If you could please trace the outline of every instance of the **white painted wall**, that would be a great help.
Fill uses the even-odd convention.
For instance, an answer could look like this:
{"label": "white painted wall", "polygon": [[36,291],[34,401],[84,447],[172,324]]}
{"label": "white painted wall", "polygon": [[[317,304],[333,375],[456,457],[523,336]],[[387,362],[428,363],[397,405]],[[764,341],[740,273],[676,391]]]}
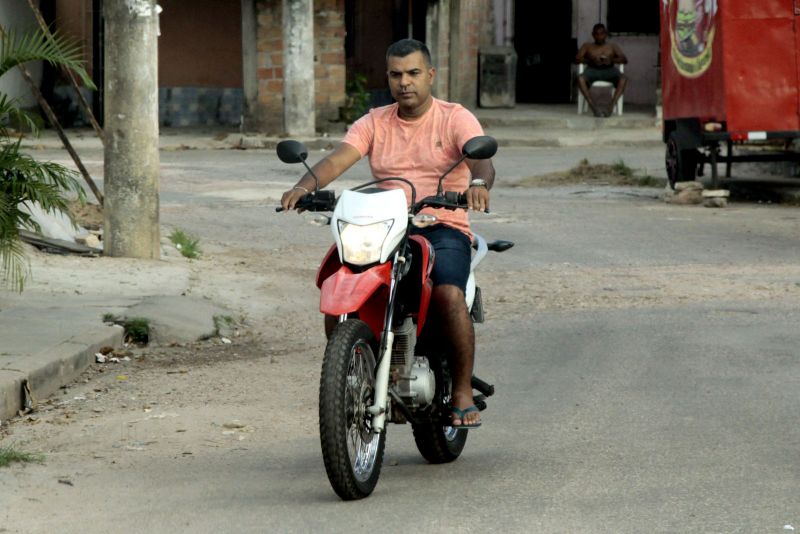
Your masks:
{"label": "white painted wall", "polygon": [[625,73],[629,80],[625,93],[625,103],[656,105],[656,92],[658,81],[658,71],[657,67],[659,42],[657,36],[642,35],[640,36],[620,36],[613,39],[622,49],[629,61],[625,68]]}
{"label": "white painted wall", "polygon": [[[26,0],[0,0],[0,23],[5,31],[13,30],[18,33],[38,27]],[[22,107],[32,107],[36,105],[35,97],[17,69],[15,68],[0,77],[0,92],[19,99]],[[41,62],[25,64],[36,82],[41,83],[42,67]]]}

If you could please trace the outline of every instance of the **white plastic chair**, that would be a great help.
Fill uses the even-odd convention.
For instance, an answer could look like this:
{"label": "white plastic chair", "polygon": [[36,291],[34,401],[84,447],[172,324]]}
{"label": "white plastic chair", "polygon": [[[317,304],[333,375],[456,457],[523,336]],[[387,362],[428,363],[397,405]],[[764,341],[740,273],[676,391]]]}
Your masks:
{"label": "white plastic chair", "polygon": [[[580,116],[586,111],[587,105],[586,101],[579,89],[577,99],[578,105],[577,112]],[[614,85],[610,82],[602,81],[598,81],[590,86],[590,90],[595,87],[606,87],[610,89],[612,99],[615,89]],[[616,113],[621,116],[623,113],[623,105],[624,95],[621,95],[615,107]],[[578,67],[578,77],[584,72],[586,65],[582,63]],[[623,75],[624,73],[624,65],[622,64],[615,65]]]}

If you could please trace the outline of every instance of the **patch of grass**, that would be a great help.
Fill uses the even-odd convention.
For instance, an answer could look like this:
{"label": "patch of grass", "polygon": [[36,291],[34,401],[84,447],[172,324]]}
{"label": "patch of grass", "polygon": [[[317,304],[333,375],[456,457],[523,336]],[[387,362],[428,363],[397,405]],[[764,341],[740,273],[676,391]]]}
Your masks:
{"label": "patch of grass", "polygon": [[636,177],[637,185],[643,187],[664,187],[666,183],[666,179],[662,178],[655,177],[650,175],[644,175]]}
{"label": "patch of grass", "polygon": [[40,463],[44,461],[44,456],[40,454],[27,453],[15,450],[11,447],[0,447],[0,467],[5,467],[15,462],[24,463],[28,463],[35,462]]}
{"label": "patch of grass", "polygon": [[[611,170],[616,174],[622,177],[626,177],[628,178],[633,177],[634,173],[633,169],[627,166],[621,158],[611,165]],[[587,161],[588,165],[588,159],[583,161]]]}
{"label": "patch of grass", "polygon": [[141,344],[147,344],[149,340],[149,322],[148,318],[138,317],[125,319],[122,325],[125,330],[124,337],[134,343]]}
{"label": "patch of grass", "polygon": [[102,318],[104,323],[111,323],[122,326],[124,330],[123,337],[126,342],[134,343],[140,345],[146,345],[149,341],[149,337],[150,323],[149,319],[142,317],[137,317],[129,318],[122,316],[118,316],[111,313],[105,313]]}
{"label": "patch of grass", "polygon": [[199,247],[199,239],[186,233],[180,229],[175,229],[169,236],[170,240],[181,253],[185,257],[191,259],[195,259],[199,256],[201,251]]}
{"label": "patch of grass", "polygon": [[216,334],[219,335],[221,331],[230,330],[235,326],[236,322],[234,318],[228,315],[215,315],[213,318]]}

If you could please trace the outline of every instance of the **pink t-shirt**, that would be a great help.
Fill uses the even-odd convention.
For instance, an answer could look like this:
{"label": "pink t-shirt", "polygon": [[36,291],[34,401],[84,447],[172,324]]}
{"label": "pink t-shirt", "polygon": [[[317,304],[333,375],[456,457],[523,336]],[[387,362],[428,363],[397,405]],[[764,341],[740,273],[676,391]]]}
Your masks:
{"label": "pink t-shirt", "polygon": [[[438,179],[454,163],[460,158],[463,145],[472,137],[483,135],[483,129],[473,114],[459,104],[447,102],[434,98],[432,106],[422,117],[415,121],[405,121],[398,116],[398,103],[374,109],[353,124],[342,140],[358,150],[362,157],[368,156],[373,175],[377,178],[400,177],[411,181],[416,189],[416,201],[436,194]],[[471,237],[467,212],[461,209],[453,210],[426,208],[422,212],[434,215],[443,223],[458,229]],[[467,163],[463,162],[449,173],[443,183],[443,190],[462,192],[468,188],[470,173]],[[410,204],[410,188],[401,182],[393,181],[381,185],[388,188],[404,187]]]}

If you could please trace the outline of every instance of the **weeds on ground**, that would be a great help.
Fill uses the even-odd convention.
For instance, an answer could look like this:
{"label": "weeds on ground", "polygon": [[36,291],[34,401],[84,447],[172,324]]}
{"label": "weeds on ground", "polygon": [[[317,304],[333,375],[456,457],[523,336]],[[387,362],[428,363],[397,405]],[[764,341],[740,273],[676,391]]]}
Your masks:
{"label": "weeds on ground", "polygon": [[125,338],[134,343],[141,344],[147,344],[149,340],[149,321],[147,318],[137,317],[125,319],[123,326],[125,329]]}
{"label": "weeds on ground", "polygon": [[200,256],[199,239],[186,233],[180,229],[175,229],[169,237],[170,240],[181,253],[185,257],[191,259],[195,259]]}
{"label": "weeds on ground", "polygon": [[[632,168],[628,167],[625,163],[623,159],[620,159],[611,165],[611,170],[616,174],[622,177],[629,178],[634,177],[634,172]],[[581,164],[585,161],[588,166],[588,160],[583,160],[582,160]]]}
{"label": "weeds on ground", "polygon": [[126,342],[141,345],[146,345],[149,341],[149,329],[150,331],[149,319],[142,317],[137,317],[129,318],[116,316],[110,313],[105,313],[102,318],[104,323],[113,323],[122,326],[124,329],[123,337]]}
{"label": "weeds on ground", "polygon": [[524,187],[546,186],[574,184],[609,185],[622,185],[644,187],[663,187],[667,181],[662,178],[657,178],[650,175],[639,175],[621,159],[611,164],[592,164],[586,159],[582,159],[579,164],[568,171],[556,172],[526,178],[514,185]]}
{"label": "weeds on ground", "polygon": [[27,453],[15,450],[11,447],[0,447],[0,467],[5,467],[15,462],[24,463],[28,463],[35,462],[40,463],[44,461],[44,456],[40,454]]}
{"label": "weeds on ground", "polygon": [[228,315],[214,315],[213,320],[215,328],[215,335],[219,336],[223,333],[233,329],[236,325],[236,320],[232,316]]}

